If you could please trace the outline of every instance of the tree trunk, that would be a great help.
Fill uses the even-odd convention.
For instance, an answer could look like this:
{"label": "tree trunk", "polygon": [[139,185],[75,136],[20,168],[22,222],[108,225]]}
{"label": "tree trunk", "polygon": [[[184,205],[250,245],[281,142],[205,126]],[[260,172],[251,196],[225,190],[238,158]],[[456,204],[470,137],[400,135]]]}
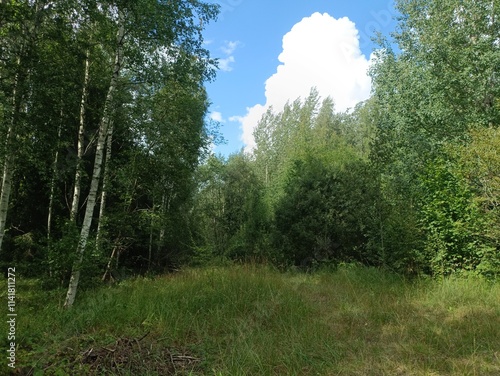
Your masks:
{"label": "tree trunk", "polygon": [[108,274],[109,274],[111,280],[112,279],[113,279],[111,272],[111,265],[117,249],[118,248],[118,244],[114,244],[116,245],[114,246],[110,257],[107,264],[106,269],[101,279],[103,282],[105,281]]}
{"label": "tree trunk", "polygon": [[153,201],[152,210],[150,222],[150,232],[149,236],[148,255],[148,272],[150,271],[152,259],[153,238],[154,223],[156,221],[154,220],[155,214],[155,208],[154,199]]}
{"label": "tree trunk", "polygon": [[170,203],[172,195],[169,195],[168,200],[167,202],[166,194],[165,191],[162,195],[162,201],[161,205],[160,216],[162,223],[160,227],[158,246],[158,251],[159,251],[165,235],[165,228],[163,223],[166,216],[166,214],[169,210],[170,208]]}
{"label": "tree trunk", "polygon": [[101,248],[102,226],[104,218],[105,212],[106,203],[108,186],[109,186],[109,164],[111,160],[112,154],[112,142],[113,128],[113,124],[110,124],[108,128],[106,146],[105,164],[104,168],[103,179],[103,183],[101,195],[98,223],[96,238],[96,245],[99,249]]}
{"label": "tree trunk", "polygon": [[99,133],[92,177],[90,189],[80,236],[76,251],[76,255],[65,301],[64,306],[68,308],[72,306],[76,296],[80,275],[80,271],[87,242],[92,222],[93,213],[97,199],[97,193],[99,184],[108,129],[111,119],[113,99],[116,89],[121,68],[122,60],[124,37],[125,32],[124,27],[123,13],[119,11],[119,27],[117,35],[117,43],[113,73],[107,95],[105,101],[103,114],[99,126]]}
{"label": "tree trunk", "polygon": [[[14,171],[14,159],[13,154],[9,152],[9,148],[7,148],[4,164],[3,174],[2,179],[2,188],[0,196],[0,250],[1,252],[5,229],[8,209],[12,184],[12,179]],[[7,137],[7,144],[12,138],[12,129],[9,129]]]}
{"label": "tree trunk", "polygon": [[85,63],[84,80],[80,105],[79,131],[78,132],[77,158],[74,185],[74,189],[70,214],[70,219],[72,222],[76,222],[76,217],[78,213],[81,190],[82,164],[84,149],[84,135],[85,109],[88,93],[88,92],[90,61],[90,54],[89,49],[87,49]]}
{"label": "tree trunk", "polygon": [[21,105],[21,96],[20,83],[23,79],[21,72],[23,68],[21,64],[21,58],[18,56],[17,63],[17,67],[18,71],[14,82],[14,86],[12,94],[12,108],[10,121],[6,136],[5,145],[4,159],[0,197],[0,250],[1,252],[5,230],[9,204],[12,185],[12,180],[15,166],[14,155],[15,157],[14,143],[16,136],[15,132],[17,124],[17,120]]}
{"label": "tree trunk", "polygon": [[58,139],[57,148],[55,152],[52,170],[52,175],[50,185],[50,191],[48,212],[47,221],[47,240],[50,241],[52,222],[53,207],[54,205],[55,188],[58,178],[58,167],[57,167],[59,159],[59,145],[61,137],[62,129],[63,115],[63,111],[61,107],[61,112],[60,116],[61,118],[60,123],[58,129]]}

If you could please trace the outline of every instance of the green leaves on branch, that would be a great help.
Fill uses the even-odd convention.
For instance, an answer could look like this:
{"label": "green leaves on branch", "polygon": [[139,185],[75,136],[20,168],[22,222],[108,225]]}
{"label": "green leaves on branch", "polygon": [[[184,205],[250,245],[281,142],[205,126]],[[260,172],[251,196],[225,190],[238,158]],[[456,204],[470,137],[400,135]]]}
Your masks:
{"label": "green leaves on branch", "polygon": [[474,270],[481,260],[480,250],[481,246],[479,236],[482,224],[478,208],[473,199],[473,195],[466,181],[461,175],[454,163],[441,159],[436,159],[429,164],[420,179],[422,191],[420,209],[421,224],[426,236],[426,252],[431,270],[435,274],[445,275],[457,270]]}

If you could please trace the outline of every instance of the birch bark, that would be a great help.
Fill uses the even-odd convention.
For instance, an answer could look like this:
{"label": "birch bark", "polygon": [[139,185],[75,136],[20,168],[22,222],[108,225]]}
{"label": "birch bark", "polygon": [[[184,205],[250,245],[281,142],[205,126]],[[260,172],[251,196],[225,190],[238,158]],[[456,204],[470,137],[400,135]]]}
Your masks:
{"label": "birch bark", "polygon": [[[1,250],[4,236],[8,210],[10,195],[12,184],[12,179],[14,171],[14,159],[13,155],[9,151],[10,147],[7,147],[7,153],[5,157],[3,169],[2,182],[2,187],[0,197],[0,252]],[[6,143],[7,145],[11,144],[13,130],[10,126],[7,136],[7,140]]]}
{"label": "birch bark", "polygon": [[110,124],[108,128],[106,146],[105,163],[103,177],[103,182],[100,203],[98,222],[97,232],[96,237],[96,244],[99,249],[101,245],[102,229],[106,206],[107,193],[109,184],[109,169],[110,163],[112,156],[112,142],[113,128],[113,124]]}
{"label": "birch bark", "polygon": [[81,188],[82,167],[82,163],[84,151],[84,133],[85,109],[88,93],[90,62],[90,52],[87,48],[85,62],[84,81],[80,105],[79,129],[78,134],[77,157],[75,174],[73,195],[70,215],[70,219],[72,222],[76,222],[76,217],[78,213],[79,204]]}
{"label": "birch bark", "polygon": [[60,123],[58,129],[58,139],[57,148],[55,152],[54,159],[52,166],[52,175],[50,185],[49,205],[48,209],[47,222],[47,240],[50,241],[51,235],[53,210],[55,198],[55,189],[58,178],[59,173],[58,172],[59,150],[59,144],[61,139],[63,116],[63,112],[61,108],[60,119]]}
{"label": "birch bark", "polygon": [[5,154],[2,175],[0,198],[0,250],[1,252],[7,218],[10,196],[15,165],[14,160],[14,142],[16,135],[15,131],[17,120],[21,105],[20,104],[22,96],[20,92],[20,81],[22,81],[21,72],[23,68],[21,65],[21,58],[18,56],[17,63],[18,71],[15,78],[12,96],[12,107],[11,116],[5,142]]}
{"label": "birch bark", "polygon": [[125,31],[124,28],[124,16],[122,12],[119,12],[119,16],[117,38],[117,43],[113,73],[105,101],[103,114],[100,122],[96,153],[95,158],[91,182],[86,208],[79,240],[76,251],[76,255],[65,300],[64,306],[68,308],[72,306],[75,299],[80,278],[80,271],[86,246],[88,239],[92,223],[93,215],[97,199],[97,195],[103,162],[104,150],[106,146],[106,139],[108,134],[108,130],[111,120],[113,100],[120,74],[123,57],[123,48]]}

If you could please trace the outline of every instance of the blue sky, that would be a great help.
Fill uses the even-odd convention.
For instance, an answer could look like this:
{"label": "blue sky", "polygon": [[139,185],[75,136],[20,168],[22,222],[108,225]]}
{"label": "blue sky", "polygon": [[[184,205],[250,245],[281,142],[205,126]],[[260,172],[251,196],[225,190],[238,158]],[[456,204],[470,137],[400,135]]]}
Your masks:
{"label": "blue sky", "polygon": [[367,98],[371,87],[366,72],[374,45],[371,40],[375,30],[387,35],[395,29],[393,0],[353,0],[349,1],[323,0],[212,0],[221,6],[221,13],[217,21],[207,26],[204,37],[212,56],[220,59],[219,70],[215,81],[206,85],[212,103],[210,116],[221,123],[221,131],[227,143],[216,147],[215,152],[225,155],[244,149],[250,151],[252,147],[252,130],[263,112],[271,105],[278,111],[287,99],[306,96],[312,86],[316,86],[321,96],[332,96],[338,110],[342,111]]}

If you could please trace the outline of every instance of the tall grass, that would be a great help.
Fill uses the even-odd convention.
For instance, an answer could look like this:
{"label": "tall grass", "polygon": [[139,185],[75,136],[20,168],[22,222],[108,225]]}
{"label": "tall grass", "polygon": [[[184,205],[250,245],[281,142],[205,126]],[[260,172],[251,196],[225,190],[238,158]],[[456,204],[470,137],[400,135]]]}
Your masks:
{"label": "tall grass", "polygon": [[408,282],[395,275],[374,269],[355,267],[345,267],[333,272],[319,272],[314,274],[280,273],[264,267],[252,266],[235,266],[221,268],[190,269],[171,275],[152,279],[140,278],[81,294],[72,310],[66,311],[60,308],[61,292],[42,297],[44,292],[32,285],[19,285],[19,322],[18,327],[19,361],[33,369],[64,370],[64,359],[72,353],[80,353],[91,347],[106,346],[123,336],[138,338],[146,334],[161,346],[185,350],[203,361],[194,374],[222,375],[500,375],[500,286],[476,279],[449,278],[441,281],[423,280]]}

